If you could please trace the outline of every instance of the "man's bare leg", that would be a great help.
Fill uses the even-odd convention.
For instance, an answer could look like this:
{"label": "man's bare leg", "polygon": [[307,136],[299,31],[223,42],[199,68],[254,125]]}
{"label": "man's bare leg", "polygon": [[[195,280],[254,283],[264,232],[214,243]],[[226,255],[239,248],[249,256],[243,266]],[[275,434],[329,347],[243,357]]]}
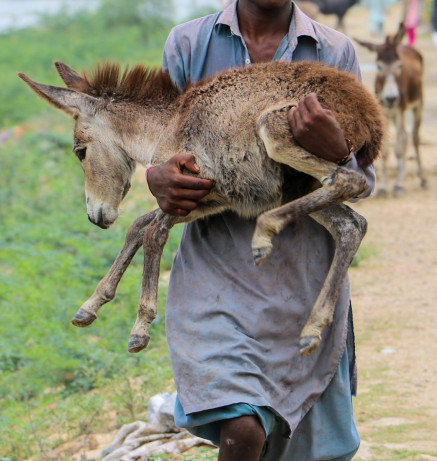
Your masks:
{"label": "man's bare leg", "polygon": [[265,432],[261,424],[256,416],[243,416],[236,418],[222,421],[221,425],[220,442],[218,461],[259,461],[265,441]]}

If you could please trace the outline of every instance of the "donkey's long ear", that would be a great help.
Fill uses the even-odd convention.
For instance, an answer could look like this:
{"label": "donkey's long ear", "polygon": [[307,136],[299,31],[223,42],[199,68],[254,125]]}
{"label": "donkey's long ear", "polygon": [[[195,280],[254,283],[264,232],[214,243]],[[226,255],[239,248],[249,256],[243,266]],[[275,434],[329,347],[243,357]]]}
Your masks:
{"label": "donkey's long ear", "polygon": [[73,118],[77,117],[81,113],[86,113],[90,115],[94,114],[98,100],[91,96],[74,90],[41,84],[33,81],[23,73],[19,73],[18,76],[26,82],[32,90],[56,108],[65,112]]}
{"label": "donkey's long ear", "polygon": [[363,41],[356,38],[353,39],[360,45],[370,50],[371,51],[377,51],[380,45],[368,42]]}
{"label": "donkey's long ear", "polygon": [[83,92],[88,88],[88,84],[83,77],[82,77],[76,72],[64,63],[55,60],[54,64],[60,76],[68,88],[71,89]]}
{"label": "donkey's long ear", "polygon": [[398,31],[397,31],[395,35],[392,39],[392,43],[396,46],[398,46],[402,41],[405,35],[406,31],[403,21],[399,25]]}

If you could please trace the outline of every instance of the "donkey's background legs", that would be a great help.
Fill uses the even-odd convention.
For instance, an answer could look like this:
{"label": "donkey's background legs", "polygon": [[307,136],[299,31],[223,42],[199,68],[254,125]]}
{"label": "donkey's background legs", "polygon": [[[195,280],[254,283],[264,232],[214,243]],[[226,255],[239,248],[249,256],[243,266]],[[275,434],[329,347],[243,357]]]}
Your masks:
{"label": "donkey's background legs", "polygon": [[404,114],[399,114],[395,117],[396,133],[395,154],[397,161],[397,174],[395,183],[394,188],[394,192],[395,196],[403,195],[405,191],[404,187],[406,162],[407,134],[405,127],[405,123]]}
{"label": "donkey's background legs", "polygon": [[422,120],[422,104],[413,109],[413,121],[412,138],[417,166],[417,173],[420,180],[420,185],[423,189],[427,189],[429,186],[424,174],[420,155],[420,151],[419,146],[420,142],[419,133]]}

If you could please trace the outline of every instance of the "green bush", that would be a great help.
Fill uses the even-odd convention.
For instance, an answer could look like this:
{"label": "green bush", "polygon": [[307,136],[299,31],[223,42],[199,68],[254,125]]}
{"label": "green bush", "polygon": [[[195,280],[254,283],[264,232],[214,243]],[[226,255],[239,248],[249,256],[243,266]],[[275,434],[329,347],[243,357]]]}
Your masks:
{"label": "green bush", "polygon": [[[126,228],[137,215],[123,214],[110,230],[103,231],[87,221],[83,185],[83,175],[79,163],[71,151],[71,122],[52,119],[58,131],[49,133],[30,130],[20,139],[2,146],[0,165],[2,176],[0,219],[2,230],[0,237],[0,302],[1,306],[0,343],[0,447],[9,446],[11,433],[5,429],[19,423],[25,435],[26,430],[22,420],[28,406],[36,407],[43,406],[48,395],[64,397],[86,392],[114,380],[145,374],[151,379],[150,391],[158,392],[161,384],[171,378],[171,367],[168,359],[163,321],[151,326],[152,341],[147,351],[136,355],[127,354],[127,343],[130,330],[135,320],[142,277],[142,254],[137,255],[120,283],[116,299],[102,308],[99,319],[86,329],[79,329],[71,325],[70,320],[78,308],[92,293],[97,283],[110,267],[122,245]],[[163,270],[169,270],[181,231],[176,228],[163,255]],[[160,317],[164,316],[165,289],[160,290]],[[145,203],[136,205],[138,213],[148,211],[154,204]],[[0,451],[0,455],[18,459],[13,451]],[[18,433],[14,437],[14,446],[22,445],[24,436],[17,441]],[[156,359],[162,363],[162,367],[156,370]],[[38,422],[39,432],[46,425]]]}

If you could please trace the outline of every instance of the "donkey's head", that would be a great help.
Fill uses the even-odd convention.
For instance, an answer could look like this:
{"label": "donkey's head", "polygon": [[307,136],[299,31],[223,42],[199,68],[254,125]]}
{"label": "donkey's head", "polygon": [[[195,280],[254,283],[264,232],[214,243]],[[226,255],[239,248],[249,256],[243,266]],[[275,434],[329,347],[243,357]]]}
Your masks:
{"label": "donkey's head", "polygon": [[377,74],[375,80],[375,93],[382,105],[388,109],[399,107],[402,103],[402,79],[403,63],[398,48],[405,34],[405,28],[402,22],[397,32],[395,35],[387,35],[384,44],[376,44],[355,39],[359,44],[376,53]]}
{"label": "donkey's head", "polygon": [[68,88],[62,88],[36,83],[23,74],[18,74],[36,93],[56,108],[62,110],[75,120],[73,150],[80,162],[85,176],[85,187],[87,210],[90,221],[102,228],[107,228],[117,219],[119,205],[129,190],[131,177],[135,167],[135,163],[123,149],[117,131],[113,129],[117,121],[117,113],[108,109],[110,105],[110,98],[92,95],[95,88],[91,85],[86,77],[82,77],[63,63],[56,62],[55,67]]}

